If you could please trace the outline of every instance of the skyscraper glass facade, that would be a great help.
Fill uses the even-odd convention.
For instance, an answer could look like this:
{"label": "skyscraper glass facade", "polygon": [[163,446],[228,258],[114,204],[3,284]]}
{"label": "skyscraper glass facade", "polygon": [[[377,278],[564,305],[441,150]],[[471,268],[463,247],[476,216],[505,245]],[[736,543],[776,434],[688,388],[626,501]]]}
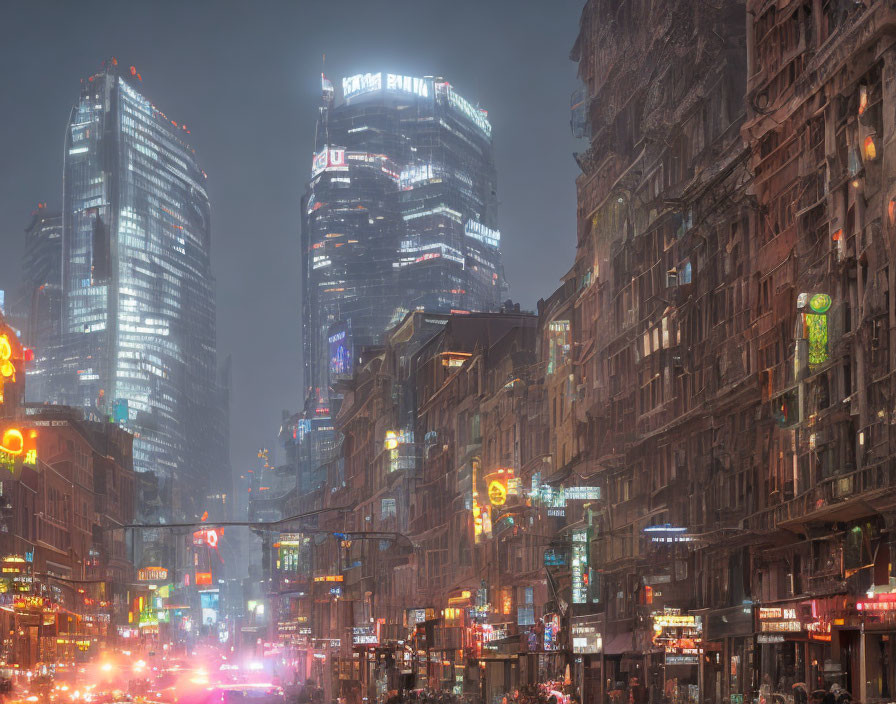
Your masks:
{"label": "skyscraper glass facade", "polygon": [[62,253],[62,218],[58,212],[51,212],[41,203],[33,213],[31,222],[25,232],[25,245],[22,272],[22,279],[15,307],[15,322],[21,329],[23,343],[33,350],[33,359],[27,367],[26,400],[30,402],[42,402],[48,400],[51,390],[59,386],[57,377],[61,342],[61,275]]}
{"label": "skyscraper glass facade", "polygon": [[[162,502],[175,516],[197,513],[208,474],[209,410],[215,399],[216,365],[214,286],[210,265],[210,210],[204,175],[186,138],[189,130],[168,117],[137,90],[142,79],[133,67],[124,71],[111,59],[101,71],[84,82],[66,131],[64,154],[62,312],[65,380],[60,389],[60,402],[97,410],[135,433],[134,464],[136,471],[157,473],[162,489]],[[174,481],[184,490],[171,491]]]}
{"label": "skyscraper glass facade", "polygon": [[342,101],[336,105],[326,82],[304,211],[302,235],[306,384],[310,399],[325,401],[330,383],[351,371],[351,361],[345,353],[381,342],[383,333],[411,310],[423,309],[435,312],[498,310],[505,290],[497,214],[497,195],[491,129],[486,113],[462,97],[444,79],[379,73],[351,76],[342,80]]}

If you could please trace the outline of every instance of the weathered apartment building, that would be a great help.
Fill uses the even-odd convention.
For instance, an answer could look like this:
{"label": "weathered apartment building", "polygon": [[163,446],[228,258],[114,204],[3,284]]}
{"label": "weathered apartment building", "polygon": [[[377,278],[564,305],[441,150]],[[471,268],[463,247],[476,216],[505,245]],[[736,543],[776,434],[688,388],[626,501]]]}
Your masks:
{"label": "weathered apartment building", "polygon": [[[384,346],[365,350],[352,378],[339,383],[342,402],[334,423],[342,439],[339,461],[328,464],[328,482],[285,507],[286,515],[317,511],[315,522],[279,539],[277,625],[281,638],[307,654],[307,676],[323,679],[331,694],[357,699],[399,687],[429,686],[458,692],[500,694],[522,682],[534,681],[548,666],[537,658],[544,636],[536,632],[549,596],[542,555],[553,538],[554,522],[546,523],[531,502],[532,467],[540,471],[546,457],[547,430],[541,425],[536,315],[509,310],[499,314],[442,315],[414,312],[389,333]],[[555,631],[548,633],[548,648],[553,659],[561,657]],[[287,544],[302,546],[297,560],[282,559]],[[313,666],[329,657],[329,669]]]}
{"label": "weathered apartment building", "polygon": [[351,381],[340,381],[343,402],[334,423],[343,440],[339,458],[327,465],[327,482],[295,499],[290,512],[323,510],[309,533],[307,595],[290,598],[289,612],[307,636],[292,641],[309,652],[327,647],[339,691],[360,696],[403,684],[493,695],[521,684],[566,680],[586,703],[625,697],[634,677],[647,687],[649,698],[740,703],[805,682],[810,690],[840,684],[865,703],[896,697],[896,580],[891,529],[896,505],[893,427],[896,369],[896,264],[890,263],[896,236],[896,3],[885,0],[671,0],[588,0],[573,49],[583,88],[574,98],[573,128],[587,143],[579,162],[577,250],[572,268],[534,316],[515,313],[448,317],[414,313],[378,348],[366,351]]}
{"label": "weathered apartment building", "polygon": [[0,627],[0,652],[7,667],[28,670],[38,663],[64,666],[96,656],[101,647],[137,633],[131,625],[135,575],[122,527],[133,522],[135,514],[135,476],[132,465],[132,436],[112,423],[86,420],[79,410],[59,406],[23,405],[26,351],[21,348],[13,332],[0,315],[0,471],[0,503],[2,574],[0,578]]}
{"label": "weathered apartment building", "polygon": [[891,543],[893,449],[890,438],[893,367],[890,254],[896,217],[894,196],[893,3],[821,1],[809,2],[588,2],[575,50],[585,88],[589,149],[579,157],[579,240],[574,270],[577,292],[571,319],[576,394],[571,401],[577,438],[576,466],[606,491],[591,545],[605,621],[601,657],[592,662],[607,689],[636,676],[653,691],[731,701],[751,698],[762,687],[787,694],[795,681],[816,689],[837,682],[865,701],[885,700],[894,694]]}

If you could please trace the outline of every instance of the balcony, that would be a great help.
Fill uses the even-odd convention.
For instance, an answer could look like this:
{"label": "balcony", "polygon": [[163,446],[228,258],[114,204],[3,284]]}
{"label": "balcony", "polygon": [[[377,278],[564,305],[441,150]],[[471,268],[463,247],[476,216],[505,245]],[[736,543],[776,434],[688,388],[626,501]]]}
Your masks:
{"label": "balcony", "polygon": [[745,529],[768,530],[779,528],[789,529],[814,523],[843,522],[861,518],[875,511],[866,503],[891,489],[896,481],[896,463],[890,463],[874,465],[823,479],[815,488],[779,505],[764,510],[745,519],[744,524]]}

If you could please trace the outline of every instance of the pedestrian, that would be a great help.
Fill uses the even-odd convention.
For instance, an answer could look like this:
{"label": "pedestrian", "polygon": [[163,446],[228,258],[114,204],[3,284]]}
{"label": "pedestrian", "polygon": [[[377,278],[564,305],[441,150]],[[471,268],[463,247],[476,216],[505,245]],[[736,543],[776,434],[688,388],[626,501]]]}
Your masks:
{"label": "pedestrian", "polygon": [[647,704],[647,691],[645,686],[641,684],[637,676],[630,679],[630,694],[629,696],[631,704]]}

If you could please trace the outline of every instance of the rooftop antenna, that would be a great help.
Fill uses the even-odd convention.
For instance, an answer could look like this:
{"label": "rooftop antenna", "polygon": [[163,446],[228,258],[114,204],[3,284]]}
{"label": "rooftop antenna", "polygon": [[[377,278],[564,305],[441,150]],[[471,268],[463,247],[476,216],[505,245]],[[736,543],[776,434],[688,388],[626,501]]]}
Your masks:
{"label": "rooftop antenna", "polygon": [[322,127],[324,136],[324,145],[329,146],[328,123],[328,117],[329,109],[332,105],[334,100],[335,91],[333,83],[325,76],[325,65],[326,55],[325,52],[322,56],[321,87],[321,92],[322,102],[320,108],[320,116],[316,130],[315,141],[317,150],[320,146],[318,139],[319,136],[317,131]]}

